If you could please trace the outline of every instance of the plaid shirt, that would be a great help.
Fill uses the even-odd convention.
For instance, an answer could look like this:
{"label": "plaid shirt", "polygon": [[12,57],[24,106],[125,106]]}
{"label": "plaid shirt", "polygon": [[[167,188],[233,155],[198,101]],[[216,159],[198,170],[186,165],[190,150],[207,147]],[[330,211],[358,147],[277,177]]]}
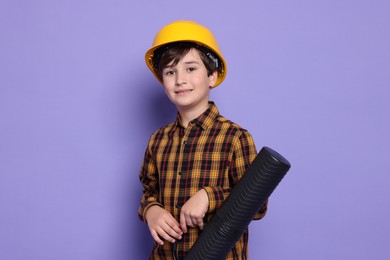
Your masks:
{"label": "plaid shirt", "polygon": [[[248,131],[241,128],[236,124],[221,116],[214,103],[210,102],[209,108],[201,115],[190,122],[187,128],[182,127],[179,114],[176,121],[156,131],[151,137],[147,147],[140,175],[140,180],[143,186],[143,194],[138,213],[141,220],[145,222],[145,213],[150,206],[157,205],[163,207],[173,215],[175,219],[179,221],[180,207],[201,188],[206,190],[209,200],[209,208],[204,220],[205,225],[211,220],[213,214],[222,204],[234,186],[244,174],[247,168],[257,154],[254,142]],[[177,244],[176,254],[181,260],[193,245],[201,231],[197,228],[189,228],[187,232]],[[247,259],[248,229],[228,254],[226,259]],[[172,244],[167,242],[162,246],[155,243],[150,259],[172,259]],[[253,219],[261,219],[266,214],[267,204],[265,204]]]}

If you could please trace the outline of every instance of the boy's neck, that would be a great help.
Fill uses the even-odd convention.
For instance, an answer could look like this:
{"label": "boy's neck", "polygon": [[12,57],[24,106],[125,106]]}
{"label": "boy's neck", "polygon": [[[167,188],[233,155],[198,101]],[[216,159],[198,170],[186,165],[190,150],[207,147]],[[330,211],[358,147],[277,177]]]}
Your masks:
{"label": "boy's neck", "polygon": [[189,110],[184,109],[180,109],[179,112],[182,125],[186,128],[190,122],[194,119],[198,117],[203,113],[209,108],[209,104],[207,101],[207,104],[196,109],[187,109]]}

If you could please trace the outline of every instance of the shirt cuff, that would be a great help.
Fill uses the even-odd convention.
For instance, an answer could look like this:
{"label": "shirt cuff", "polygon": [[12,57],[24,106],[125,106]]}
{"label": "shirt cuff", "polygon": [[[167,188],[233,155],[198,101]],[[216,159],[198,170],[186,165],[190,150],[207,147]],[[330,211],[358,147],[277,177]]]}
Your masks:
{"label": "shirt cuff", "polygon": [[266,201],[255,215],[253,219],[254,220],[259,220],[261,219],[265,216],[267,212],[268,200],[266,200]]}
{"label": "shirt cuff", "polygon": [[203,187],[207,194],[209,199],[209,206],[208,213],[212,213],[213,212],[223,204],[224,199],[224,195],[223,191],[221,187],[215,186],[217,187]]}
{"label": "shirt cuff", "polygon": [[157,202],[152,202],[150,203],[144,208],[142,218],[143,216],[143,220],[146,224],[147,223],[146,219],[145,215],[146,217],[146,213],[149,208],[153,206],[157,206],[155,205],[162,207],[163,209],[163,205]]}

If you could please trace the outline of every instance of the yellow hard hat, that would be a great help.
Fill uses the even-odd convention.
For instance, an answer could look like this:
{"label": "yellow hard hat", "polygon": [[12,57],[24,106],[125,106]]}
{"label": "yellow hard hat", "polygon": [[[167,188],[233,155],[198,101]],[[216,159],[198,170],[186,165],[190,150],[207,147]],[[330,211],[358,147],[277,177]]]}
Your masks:
{"label": "yellow hard hat", "polygon": [[167,25],[160,30],[155,37],[151,48],[146,52],[145,57],[146,64],[153,73],[158,80],[162,83],[155,68],[153,59],[155,50],[167,44],[177,42],[192,42],[213,52],[213,54],[207,54],[210,58],[215,59],[213,56],[216,55],[219,61],[218,64],[220,67],[218,71],[218,78],[216,83],[214,87],[218,86],[225,79],[227,70],[226,63],[222,55],[216,40],[214,36],[211,31],[207,28],[193,21],[183,20],[178,20]]}

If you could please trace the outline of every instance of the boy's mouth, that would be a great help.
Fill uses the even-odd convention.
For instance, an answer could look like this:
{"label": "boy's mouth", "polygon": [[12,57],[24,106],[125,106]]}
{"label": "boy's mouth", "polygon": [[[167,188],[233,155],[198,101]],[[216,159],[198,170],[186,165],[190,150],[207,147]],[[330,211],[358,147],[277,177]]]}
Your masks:
{"label": "boy's mouth", "polygon": [[175,93],[179,95],[183,95],[188,93],[192,91],[191,89],[186,89],[188,90],[183,90],[175,91]]}

